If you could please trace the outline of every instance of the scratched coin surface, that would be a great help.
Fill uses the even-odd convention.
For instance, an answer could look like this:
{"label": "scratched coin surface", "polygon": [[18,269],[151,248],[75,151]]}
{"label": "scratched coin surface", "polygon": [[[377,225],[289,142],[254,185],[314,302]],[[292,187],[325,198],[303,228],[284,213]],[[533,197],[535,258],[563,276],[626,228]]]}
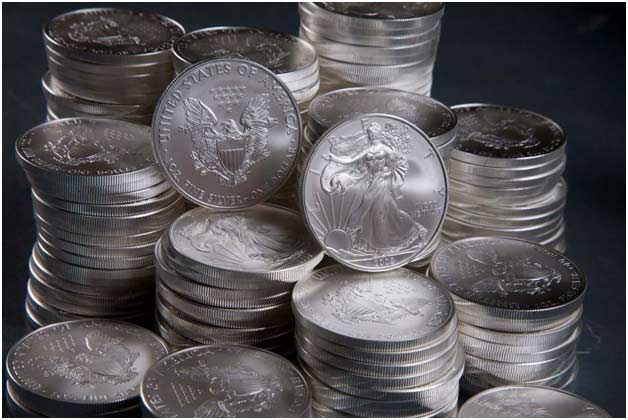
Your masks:
{"label": "scratched coin surface", "polygon": [[311,403],[311,394],[306,380],[291,362],[270,352],[246,346],[230,345],[211,345],[191,348],[170,354],[154,365],[147,373],[142,383],[142,399],[145,406],[151,414],[157,417],[250,417],[256,418],[289,417],[306,417]]}
{"label": "scratched coin surface", "polygon": [[[535,243],[521,240],[497,237],[478,237],[460,240],[442,247],[434,253],[429,269],[430,275],[444,284],[454,296],[476,304],[507,310],[525,310],[541,312],[550,312],[570,308],[576,309],[582,301],[586,287],[585,276],[577,266],[561,253]],[[467,311],[474,308],[464,305]]]}
{"label": "scratched coin surface", "polygon": [[428,245],[440,229],[447,206],[448,185],[445,166],[439,154],[425,133],[401,118],[383,114],[366,114],[341,122],[326,132],[311,152],[302,176],[300,190],[305,219],[312,233],[329,255],[341,263],[355,269],[374,272],[394,269],[411,261]]}
{"label": "scratched coin surface", "polygon": [[236,59],[220,59],[200,63],[183,71],[163,94],[155,111],[152,128],[155,153],[162,168],[179,192],[191,201],[201,206],[219,209],[245,208],[265,200],[281,187],[294,169],[301,142],[301,123],[299,109],[289,90],[271,71],[260,65],[249,61]]}
{"label": "scratched coin surface", "polygon": [[50,417],[89,416],[131,407],[139,402],[141,378],[151,365],[167,354],[167,348],[163,341],[147,329],[129,323],[100,320],[80,320],[55,324],[39,329],[23,338],[14,345],[7,356],[6,367],[10,383],[22,401],[30,407],[37,407],[37,411]]}
{"label": "scratched coin surface", "polygon": [[465,418],[587,418],[606,418],[611,417],[605,410],[577,395],[554,388],[535,386],[504,386],[490,389],[474,396],[461,406],[458,417]]}

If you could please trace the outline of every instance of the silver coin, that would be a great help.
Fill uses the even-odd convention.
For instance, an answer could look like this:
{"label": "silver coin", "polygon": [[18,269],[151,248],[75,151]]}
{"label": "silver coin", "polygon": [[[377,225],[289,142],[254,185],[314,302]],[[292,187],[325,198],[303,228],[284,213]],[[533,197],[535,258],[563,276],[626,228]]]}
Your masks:
{"label": "silver coin", "polygon": [[467,176],[479,178],[517,179],[537,176],[541,174],[546,173],[555,168],[565,163],[567,159],[565,154],[557,156],[555,159],[535,165],[510,167],[495,167],[471,164],[452,158],[450,170],[455,173],[457,177],[463,179]]}
{"label": "silver coin", "polygon": [[577,266],[560,253],[531,242],[505,238],[487,237],[485,238],[470,238],[444,246],[435,253],[430,264],[430,275],[442,283],[456,296],[472,304],[464,308],[471,313],[522,320],[539,320],[565,317],[579,309],[586,287],[586,281],[584,275]]}
{"label": "silver coin", "polygon": [[318,335],[331,341],[341,344],[369,350],[392,350],[415,349],[420,346],[429,344],[447,332],[446,326],[454,316],[453,302],[446,291],[437,283],[423,276],[406,269],[400,269],[384,273],[374,274],[361,273],[336,265],[316,271],[312,276],[297,283],[293,291],[293,310],[298,323],[309,329],[315,330]]}
{"label": "silver coin", "polygon": [[169,57],[171,47],[176,39],[185,33],[182,26],[170,19],[160,15],[123,9],[99,8],[78,10],[55,17],[44,27],[44,39],[47,46],[80,60],[107,64],[146,63],[165,59],[160,56]]}
{"label": "silver coin", "polygon": [[214,212],[200,207],[192,210],[179,217],[171,226],[168,233],[168,239],[173,249],[186,265],[207,274],[209,284],[213,281],[210,277],[226,279],[222,283],[230,283],[227,279],[231,279],[231,286],[219,284],[215,286],[229,288],[264,288],[264,282],[269,282],[271,287],[280,282],[294,283],[312,270],[322,258],[322,252],[315,242],[308,234],[297,212],[280,207],[264,204],[237,211],[227,212]]}
{"label": "silver coin", "polygon": [[[156,109],[153,124],[153,135],[155,154],[164,171],[182,195],[198,205],[221,209],[247,208],[268,198],[284,184],[294,168],[301,143],[301,122],[298,107],[287,87],[270,71],[256,63],[235,59],[220,59],[201,63],[187,69],[177,77],[163,95]],[[239,126],[234,119],[241,121]]]}
{"label": "silver coin", "polygon": [[163,341],[150,331],[132,324],[101,320],[82,320],[54,324],[40,329],[19,340],[9,351],[6,362],[7,372],[10,382],[20,399],[28,406],[37,407],[41,413],[51,417],[72,416],[88,416],[131,407],[138,402],[142,377],[149,366],[167,354],[167,348]]}
{"label": "silver coin", "polygon": [[566,418],[589,417],[611,417],[606,411],[581,397],[565,391],[546,387],[523,386],[511,385],[488,390],[473,397],[462,405],[459,412],[459,417],[470,418],[478,418],[496,417],[503,418],[526,417],[561,417]]}
{"label": "silver coin", "polygon": [[425,134],[407,121],[393,116],[381,114],[366,114],[339,123],[327,131],[311,152],[301,180],[300,195],[306,221],[312,233],[328,254],[341,263],[359,270],[370,271],[384,271],[399,267],[414,259],[431,241],[441,227],[447,205],[447,193],[448,185],[445,167],[440,156]]}
{"label": "silver coin", "polygon": [[382,3],[322,2],[315,4],[328,11],[350,17],[372,19],[378,19],[396,21],[402,21],[406,23],[413,19],[419,19],[439,12],[445,7],[443,3],[424,3],[419,2],[413,3]]}
{"label": "silver coin", "polygon": [[546,117],[530,111],[496,105],[475,104],[453,106],[452,108],[458,117],[458,134],[459,140],[452,157],[461,161],[498,167],[513,167],[519,165],[527,166],[554,159],[558,155],[564,153],[566,138],[562,129],[554,122]]}
{"label": "silver coin", "polygon": [[[142,401],[151,414],[157,417],[301,417],[308,413],[311,402],[311,395],[307,382],[295,366],[285,359],[267,351],[244,346],[225,345],[190,348],[171,354],[160,361],[149,369],[142,382]],[[178,389],[198,389],[196,397],[182,402]]]}

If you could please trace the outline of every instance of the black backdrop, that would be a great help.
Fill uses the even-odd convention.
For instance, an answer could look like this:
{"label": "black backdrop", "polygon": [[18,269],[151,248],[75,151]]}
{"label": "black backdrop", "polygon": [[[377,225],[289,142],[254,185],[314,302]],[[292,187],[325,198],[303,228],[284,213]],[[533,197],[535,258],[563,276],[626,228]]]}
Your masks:
{"label": "black backdrop", "polygon": [[[585,326],[580,345],[580,370],[575,391],[603,407],[616,417],[625,416],[626,271],[625,248],[626,65],[625,24],[625,4],[452,4],[446,7],[432,95],[450,105],[468,102],[484,102],[516,105],[548,115],[564,127],[569,137],[567,178],[569,186],[567,214],[568,253],[588,274],[589,286],[585,303]],[[39,81],[46,68],[41,26],[57,14],[81,7],[94,7],[87,4],[5,4],[3,8],[3,105],[2,126],[3,248],[3,361],[9,348],[24,333],[23,302],[27,277],[27,259],[35,238],[28,184],[14,157],[14,141],[18,135],[44,120],[45,106]],[[265,27],[296,34],[299,20],[295,4],[159,4],[137,3],[132,7],[159,12],[180,21],[188,31],[204,27],[232,25]]]}

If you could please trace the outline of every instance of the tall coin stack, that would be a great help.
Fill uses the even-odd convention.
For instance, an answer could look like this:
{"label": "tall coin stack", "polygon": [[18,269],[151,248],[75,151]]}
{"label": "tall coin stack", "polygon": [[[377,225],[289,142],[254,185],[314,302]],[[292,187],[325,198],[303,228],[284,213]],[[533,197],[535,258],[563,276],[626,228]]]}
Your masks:
{"label": "tall coin stack", "polygon": [[563,214],[567,197],[567,185],[562,176],[566,166],[566,138],[564,132],[555,122],[539,114],[524,110],[495,105],[471,104],[452,107],[458,118],[458,141],[449,161],[450,201],[446,219],[443,229],[443,238],[449,242],[471,236],[504,236],[529,240],[564,251],[566,247],[564,236],[565,224]]}
{"label": "tall coin stack", "polygon": [[312,389],[314,415],[324,417],[385,417],[448,416],[455,415],[458,398],[458,383],[464,367],[464,357],[459,345],[454,304],[446,289],[436,282],[413,271],[404,268],[382,273],[363,273],[337,265],[318,270],[312,276],[297,283],[293,292],[292,303],[297,326],[296,339],[299,361]]}
{"label": "tall coin stack", "polygon": [[430,274],[448,288],[454,300],[459,320],[460,339],[466,354],[466,367],[461,383],[463,391],[472,394],[484,389],[508,384],[539,385],[563,388],[571,384],[577,373],[576,347],[581,328],[582,306],[586,285],[583,273],[563,255],[552,249],[531,242],[497,237],[478,237],[458,241],[441,248],[434,254],[429,268]]}
{"label": "tall coin stack", "polygon": [[154,286],[153,249],[162,232],[184,209],[184,202],[164,178],[153,157],[151,134],[148,127],[116,120],[75,118],[52,121],[33,128],[16,141],[17,158],[31,184],[34,215],[37,226],[37,239],[29,264],[30,275],[26,308],[29,320],[36,326],[83,317],[115,318],[136,321],[148,319]]}
{"label": "tall coin stack", "polygon": [[177,347],[217,343],[244,344],[258,346],[284,355],[294,352],[293,341],[294,321],[290,306],[291,293],[295,282],[308,275],[323,257],[322,251],[308,234],[299,215],[291,210],[263,203],[246,209],[226,212],[216,212],[199,207],[186,213],[174,222],[155,250],[157,266],[157,316],[161,334],[168,342]]}
{"label": "tall coin stack", "polygon": [[173,77],[171,48],[175,40],[185,33],[183,27],[169,18],[160,15],[123,9],[102,8],[78,10],[55,17],[44,28],[43,33],[49,70],[42,78],[42,85],[47,101],[48,119],[72,117],[103,117],[119,119],[149,125],[156,102]]}
{"label": "tall coin stack", "polygon": [[[298,171],[303,170],[305,160],[316,143],[329,128],[346,119],[371,113],[379,113],[393,115],[405,119],[422,130],[436,148],[446,165],[456,142],[456,131],[457,121],[456,116],[450,108],[438,101],[424,95],[387,88],[375,87],[365,87],[363,88],[350,88],[333,91],[317,97],[311,104],[304,133]],[[415,268],[423,268],[428,265],[431,255],[436,249],[440,243],[440,233],[432,241],[410,265]],[[430,211],[426,207],[423,211]]]}
{"label": "tall coin stack", "polygon": [[444,5],[439,3],[360,3],[299,2],[300,24],[299,35],[313,43],[320,55],[321,77],[321,91],[326,92],[342,88],[361,86],[384,86],[429,95],[431,91],[433,70],[440,36],[441,20],[444,13]]}

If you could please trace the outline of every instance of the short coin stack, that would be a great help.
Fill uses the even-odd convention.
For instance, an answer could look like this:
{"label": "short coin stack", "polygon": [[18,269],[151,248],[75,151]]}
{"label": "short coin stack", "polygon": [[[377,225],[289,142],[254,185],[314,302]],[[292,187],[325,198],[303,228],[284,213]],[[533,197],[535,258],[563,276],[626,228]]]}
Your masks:
{"label": "short coin stack", "polygon": [[440,36],[441,21],[445,6],[441,3],[318,3],[304,2],[298,4],[301,18],[299,33],[301,37],[310,41],[317,49],[320,55],[321,77],[321,91],[326,92],[341,88],[361,86],[384,86],[429,95],[431,91],[433,70]]}
{"label": "short coin stack", "polygon": [[33,128],[16,141],[16,155],[31,184],[34,215],[37,226],[37,242],[34,246],[29,265],[30,275],[26,308],[29,320],[36,326],[82,317],[102,317],[135,320],[145,319],[150,315],[154,282],[153,247],[163,231],[184,209],[184,202],[162,175],[153,157],[150,128],[117,120],[76,118],[52,121]]}
{"label": "short coin stack", "polygon": [[[262,65],[272,71],[287,86],[303,113],[307,112],[308,104],[315,96],[319,88],[319,61],[316,49],[307,41],[289,34],[267,30],[243,27],[219,27],[201,29],[188,33],[177,41],[173,47],[175,73],[180,73],[185,69],[204,60],[238,58],[252,61]],[[221,98],[230,98],[234,101],[247,94],[243,88],[226,87],[222,89],[217,87],[213,93],[217,100]]]}
{"label": "short coin stack", "polygon": [[171,48],[175,40],[184,34],[184,29],[177,22],[160,15],[123,9],[103,8],[78,10],[55,17],[44,28],[43,32],[49,71],[41,80],[48,105],[48,119],[72,117],[108,117],[149,125],[156,102],[173,77]]}
{"label": "short coin stack", "polygon": [[483,389],[507,384],[540,385],[562,388],[573,382],[577,372],[576,347],[581,327],[582,304],[586,285],[583,273],[563,255],[554,250],[531,242],[497,237],[478,237],[458,241],[441,248],[434,254],[429,269],[430,275],[444,284],[452,294],[460,323],[460,338],[466,354],[466,365],[461,387],[466,393],[475,393]]}
{"label": "short coin stack", "polygon": [[264,204],[241,210],[226,212],[215,212],[200,207],[187,212],[175,221],[156,248],[157,274],[157,317],[162,336],[171,344],[179,347],[203,344],[226,343],[254,345],[287,355],[294,351],[292,338],[294,322],[290,307],[290,295],[295,282],[308,275],[322,258],[322,251],[308,234],[298,214],[288,209]]}
{"label": "short coin stack", "polygon": [[312,276],[297,283],[293,292],[292,305],[297,323],[296,338],[298,358],[313,391],[313,414],[325,417],[382,417],[447,416],[455,412],[458,398],[458,382],[463,371],[464,357],[459,345],[454,304],[446,290],[436,282],[411,270],[399,269],[382,273],[363,273],[337,265],[318,270]]}
{"label": "short coin stack", "polygon": [[137,417],[140,413],[140,385],[147,368],[168,354],[167,346],[158,336],[146,329],[132,324],[102,320],[79,320],[54,324],[37,330],[21,339],[9,350],[6,362],[7,379],[6,398],[10,411],[17,417]]}
{"label": "short coin stack", "polygon": [[566,391],[537,386],[505,386],[490,389],[474,396],[465,402],[460,409],[458,417],[465,418],[537,418],[541,417],[564,418],[607,418],[611,417],[606,411],[581,397]]}
{"label": "short coin stack", "polygon": [[449,160],[450,202],[443,230],[444,240],[451,241],[471,236],[502,236],[526,239],[564,251],[566,247],[564,238],[565,226],[563,214],[567,197],[567,185],[562,176],[566,166],[566,139],[562,129],[553,121],[541,115],[525,110],[494,105],[472,104],[452,107],[458,118],[458,140]]}

